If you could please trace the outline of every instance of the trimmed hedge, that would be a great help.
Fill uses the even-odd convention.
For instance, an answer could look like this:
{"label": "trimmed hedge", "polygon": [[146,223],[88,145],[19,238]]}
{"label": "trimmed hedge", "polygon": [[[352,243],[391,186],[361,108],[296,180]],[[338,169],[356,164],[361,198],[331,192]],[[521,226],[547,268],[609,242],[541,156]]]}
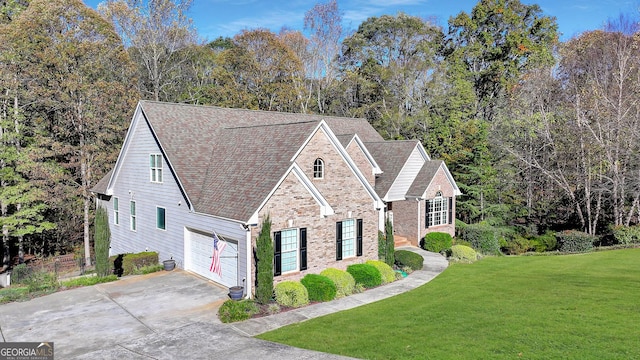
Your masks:
{"label": "trimmed hedge", "polygon": [[640,243],[640,225],[636,225],[634,226],[616,226],[612,227],[612,230],[615,241],[619,244],[635,244]]}
{"label": "trimmed hedge", "polygon": [[385,262],[376,260],[369,260],[365,262],[377,268],[381,275],[382,284],[386,284],[392,282],[396,280],[396,276],[394,270],[388,265]]}
{"label": "trimmed hedge", "polygon": [[308,292],[306,287],[299,282],[291,281],[284,281],[277,284],[274,288],[275,295],[277,303],[282,306],[293,307],[300,307],[309,304],[309,297]]}
{"label": "trimmed hedge", "polygon": [[593,249],[593,244],[598,238],[580,231],[571,230],[567,231],[556,233],[558,248],[561,252],[587,252]]}
{"label": "trimmed hedge", "polygon": [[309,300],[322,302],[329,301],[333,300],[336,296],[337,292],[337,288],[333,281],[330,279],[328,277],[316,274],[306,274],[300,281],[304,286],[307,290]]}
{"label": "trimmed hedge", "polygon": [[432,232],[425,235],[425,237],[421,240],[420,244],[423,249],[432,252],[439,253],[444,250],[447,250],[451,248],[453,239],[451,235],[447,233],[439,232]]}
{"label": "trimmed hedge", "polygon": [[472,248],[464,245],[453,245],[451,249],[452,253],[452,259],[459,261],[469,262],[471,263],[477,261],[477,255],[476,251]]}
{"label": "trimmed hedge", "polygon": [[474,249],[484,254],[493,255],[498,254],[500,250],[500,246],[498,234],[498,229],[495,228],[489,225],[481,224],[470,224],[460,229],[460,237],[471,244]]}
{"label": "trimmed hedge", "polygon": [[337,292],[336,293],[337,298],[348,296],[354,293],[356,283],[355,280],[351,274],[345,271],[339,269],[333,268],[327,268],[319,274],[328,278],[333,282],[336,287]]}
{"label": "trimmed hedge", "polygon": [[232,300],[228,300],[224,302],[221,306],[218,311],[218,315],[222,323],[227,323],[241,321],[249,319],[249,318],[260,311],[258,307],[253,300],[247,299],[238,301]]}
{"label": "trimmed hedge", "polygon": [[356,284],[360,284],[366,288],[372,288],[378,286],[382,284],[382,277],[380,272],[375,266],[368,264],[365,263],[361,264],[355,264],[347,266],[347,272],[351,274],[355,280]]}
{"label": "trimmed hedge", "polygon": [[423,268],[424,258],[419,254],[406,250],[397,250],[395,253],[395,264],[400,268],[404,267],[408,267],[415,271],[416,270],[420,270]]}
{"label": "trimmed hedge", "polygon": [[135,254],[125,254],[123,258],[122,269],[123,267],[123,275],[130,275],[136,273],[140,269],[147,266],[157,265],[159,264],[158,253],[156,252],[143,252]]}

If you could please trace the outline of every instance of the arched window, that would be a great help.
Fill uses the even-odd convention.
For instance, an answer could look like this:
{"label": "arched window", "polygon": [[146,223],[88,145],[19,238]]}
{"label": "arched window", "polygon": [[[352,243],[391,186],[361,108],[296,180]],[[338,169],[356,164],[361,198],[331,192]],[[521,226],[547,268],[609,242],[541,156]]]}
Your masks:
{"label": "arched window", "polygon": [[314,161],[313,171],[314,177],[314,178],[318,179],[322,179],[324,176],[324,163],[322,159],[318,158]]}
{"label": "arched window", "polygon": [[428,229],[428,227],[441,225],[447,224],[451,224],[452,222],[451,216],[452,198],[445,198],[440,190],[438,191],[433,199],[426,201],[426,214],[425,225]]}

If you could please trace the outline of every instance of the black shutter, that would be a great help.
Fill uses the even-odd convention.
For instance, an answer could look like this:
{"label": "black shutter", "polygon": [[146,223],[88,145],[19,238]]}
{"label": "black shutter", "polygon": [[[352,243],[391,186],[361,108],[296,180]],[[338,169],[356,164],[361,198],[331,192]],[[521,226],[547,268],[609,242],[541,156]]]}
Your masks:
{"label": "black shutter", "polygon": [[452,214],[453,214],[452,210],[453,204],[453,197],[449,198],[448,219],[448,224],[452,224],[453,222],[453,218]]}
{"label": "black shutter", "polygon": [[307,268],[307,232],[306,228],[300,228],[299,232],[300,236],[300,270],[306,270]]}
{"label": "black shutter", "polygon": [[342,260],[342,222],[336,222],[336,260]]}
{"label": "black shutter", "polygon": [[426,200],[425,217],[425,228],[428,228],[431,218],[430,210],[432,205],[432,201],[428,200]]}
{"label": "black shutter", "polygon": [[363,230],[363,219],[357,219],[357,226],[356,231],[357,229],[356,238],[356,255],[358,256],[362,256],[363,248],[362,236]]}
{"label": "black shutter", "polygon": [[281,274],[281,233],[279,230],[278,232],[274,232],[274,239],[275,243],[274,250],[274,276],[282,275]]}

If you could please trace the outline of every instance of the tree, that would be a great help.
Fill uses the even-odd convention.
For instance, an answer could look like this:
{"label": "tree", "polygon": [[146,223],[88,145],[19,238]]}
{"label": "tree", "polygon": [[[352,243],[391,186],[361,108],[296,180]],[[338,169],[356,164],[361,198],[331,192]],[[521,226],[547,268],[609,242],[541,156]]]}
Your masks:
{"label": "tree", "polygon": [[25,115],[38,117],[36,133],[38,144],[51,159],[65,168],[71,182],[66,184],[66,191],[80,196],[86,261],[90,265],[89,237],[90,211],[92,203],[90,188],[104,173],[106,167],[114,162],[126,127],[126,116],[133,107],[135,92],[128,88],[128,82],[133,79],[131,62],[120,40],[109,24],[94,11],[88,8],[80,0],[58,1],[35,0],[9,25],[6,38],[15,53],[16,75],[32,101],[25,110]]}
{"label": "tree", "polygon": [[426,101],[424,97],[424,89],[436,66],[439,47],[442,39],[442,33],[440,29],[419,18],[400,13],[395,16],[384,15],[380,17],[372,17],[363,22],[355,33],[343,41],[343,46],[339,61],[341,78],[354,78],[354,89],[347,95],[354,95],[352,99],[353,105],[351,110],[353,115],[366,116],[385,138],[416,138],[414,116],[418,114]]}
{"label": "tree", "polygon": [[175,101],[176,97],[180,90],[173,88],[182,76],[182,68],[188,57],[183,52],[196,43],[196,33],[191,20],[186,15],[191,5],[191,0],[109,0],[99,5],[98,9],[114,26],[134,60],[138,65],[138,89],[143,96],[158,101]]}
{"label": "tree", "polygon": [[537,5],[526,5],[517,0],[480,0],[469,14],[462,12],[449,20],[449,30],[445,55],[462,59],[466,71],[472,80],[478,101],[476,111],[481,118],[491,121],[496,116],[496,110],[504,96],[519,79],[525,70],[541,64],[550,64],[554,62],[553,50],[558,38],[555,18],[542,15],[542,9]]}
{"label": "tree", "polygon": [[393,267],[395,262],[395,247],[394,249],[395,244],[393,232],[393,226],[388,216],[385,222],[385,226],[386,248],[385,261],[388,265]]}
{"label": "tree", "polygon": [[336,0],[331,0],[326,3],[316,3],[313,8],[305,13],[304,22],[304,29],[311,32],[308,49],[308,57],[301,58],[305,65],[307,84],[308,82],[308,95],[315,94],[316,106],[320,113],[327,112],[330,99],[329,92],[336,80],[335,71],[335,60],[340,50],[340,41],[344,32],[342,26],[342,15],[340,11]]}
{"label": "tree", "polygon": [[271,222],[269,216],[266,216],[263,221],[260,233],[256,242],[256,262],[257,274],[256,279],[257,283],[256,290],[256,301],[262,304],[266,304],[270,302],[273,296],[273,285],[274,271],[273,267],[274,261],[274,247],[271,235]]}
{"label": "tree", "polygon": [[109,263],[110,233],[108,216],[107,211],[104,207],[100,206],[96,210],[94,225],[95,234],[94,239],[95,267],[97,276],[105,276],[109,275],[111,271]]}

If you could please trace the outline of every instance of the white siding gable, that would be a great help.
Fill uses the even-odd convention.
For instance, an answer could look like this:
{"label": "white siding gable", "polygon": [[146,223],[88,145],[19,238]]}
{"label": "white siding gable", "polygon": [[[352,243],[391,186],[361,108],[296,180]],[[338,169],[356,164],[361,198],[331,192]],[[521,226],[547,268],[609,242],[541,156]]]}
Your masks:
{"label": "white siding gable", "polygon": [[422,167],[425,162],[429,158],[425,158],[426,154],[421,148],[421,146],[417,145],[408,158],[388,192],[385,201],[396,201],[405,200],[405,196]]}

